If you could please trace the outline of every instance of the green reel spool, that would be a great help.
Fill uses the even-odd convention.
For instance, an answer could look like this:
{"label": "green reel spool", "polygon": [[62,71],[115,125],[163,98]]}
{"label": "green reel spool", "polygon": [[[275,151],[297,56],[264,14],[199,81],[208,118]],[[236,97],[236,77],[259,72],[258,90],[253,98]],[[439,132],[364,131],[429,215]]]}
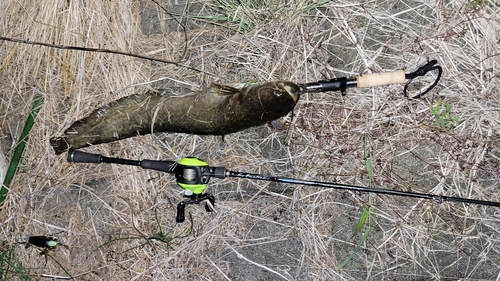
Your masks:
{"label": "green reel spool", "polygon": [[177,162],[177,166],[175,170],[175,175],[177,180],[177,184],[185,190],[185,195],[189,196],[193,194],[202,194],[207,187],[210,177],[206,175],[206,170],[209,166],[206,162],[194,157],[186,157]]}

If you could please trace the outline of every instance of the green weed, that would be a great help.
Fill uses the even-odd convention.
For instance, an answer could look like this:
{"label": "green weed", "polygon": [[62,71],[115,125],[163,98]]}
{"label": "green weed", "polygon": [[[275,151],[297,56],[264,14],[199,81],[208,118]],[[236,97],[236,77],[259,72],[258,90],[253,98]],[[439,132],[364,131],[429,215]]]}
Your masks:
{"label": "green weed", "polygon": [[454,126],[457,122],[458,121],[458,117],[454,116],[451,114],[452,110],[452,105],[447,102],[446,100],[440,99],[436,101],[436,103],[432,109],[432,116],[433,114],[435,120],[434,123],[437,126],[451,132],[452,131]]}
{"label": "green weed", "polygon": [[27,274],[25,267],[22,264],[18,259],[15,252],[15,246],[11,245],[4,241],[0,241],[0,281],[9,280],[33,280],[33,278]]}
{"label": "green weed", "polygon": [[117,242],[123,240],[142,240],[141,244],[125,250],[124,252],[128,252],[137,248],[141,248],[149,244],[154,240],[158,241],[164,244],[166,251],[169,252],[173,249],[172,244],[173,240],[177,239],[181,239],[187,237],[192,233],[193,229],[193,218],[189,214],[190,226],[186,233],[184,233],[174,236],[170,236],[170,234],[173,230],[173,227],[168,232],[164,233],[160,224],[159,219],[157,215],[157,210],[155,210],[155,218],[158,228],[158,232],[150,236],[146,236],[143,234],[136,236],[130,236],[115,238],[108,241],[94,249],[92,252],[94,252],[112,243]]}
{"label": "green weed", "polygon": [[211,14],[207,15],[188,15],[187,17],[206,21],[218,25],[223,25],[239,33],[246,33],[254,29],[260,25],[266,25],[279,20],[283,17],[283,14],[293,17],[306,13],[319,7],[331,1],[332,0],[312,1],[308,0],[302,1],[294,1],[292,5],[285,1],[271,0],[216,0],[214,5],[210,7]]}
{"label": "green weed", "polygon": [[471,8],[481,8],[485,6],[494,7],[494,4],[487,0],[469,0],[466,6],[466,7],[470,9]]}
{"label": "green weed", "polygon": [[[352,236],[353,237],[360,233],[363,228],[366,228],[356,248],[346,260],[345,259],[338,269],[341,269],[347,265],[351,261],[354,256],[361,248],[361,247],[365,242],[371,229],[370,225],[371,202],[372,196],[373,195],[369,194],[369,200],[362,212]],[[365,166],[367,171],[369,182],[369,186],[373,186],[373,155],[371,145],[371,139],[368,135],[364,135],[364,148]]]}
{"label": "green weed", "polygon": [[3,204],[5,199],[11,183],[17,170],[20,161],[26,144],[28,139],[29,134],[43,102],[43,95],[38,95],[33,103],[31,111],[27,119],[23,129],[18,143],[15,149],[14,154],[9,165],[6,175],[0,190],[0,208]]}

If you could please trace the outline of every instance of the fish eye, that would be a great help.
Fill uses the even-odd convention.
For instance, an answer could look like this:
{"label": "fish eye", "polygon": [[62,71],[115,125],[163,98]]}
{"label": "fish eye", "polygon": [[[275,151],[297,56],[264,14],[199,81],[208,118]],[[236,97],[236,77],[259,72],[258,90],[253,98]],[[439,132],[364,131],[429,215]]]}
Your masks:
{"label": "fish eye", "polygon": [[273,89],[273,94],[278,97],[282,96],[285,92],[281,89],[275,89],[274,91]]}

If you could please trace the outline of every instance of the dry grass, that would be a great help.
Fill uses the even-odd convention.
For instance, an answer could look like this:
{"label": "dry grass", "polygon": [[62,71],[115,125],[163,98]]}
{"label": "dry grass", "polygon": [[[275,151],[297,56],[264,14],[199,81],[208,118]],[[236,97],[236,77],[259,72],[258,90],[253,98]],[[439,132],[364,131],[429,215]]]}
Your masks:
{"label": "dry grass", "polygon": [[[0,2],[0,35],[64,45],[98,47],[154,56],[200,68],[217,76],[123,56],[54,49],[6,42],[0,42],[0,118],[2,153],[9,159],[35,94],[42,91],[46,100],[34,126],[20,169],[9,192],[9,208],[3,211],[0,239],[12,242],[23,241],[27,235],[56,234],[70,249],[58,248],[50,254],[72,275],[88,280],[253,280],[260,276],[268,280],[311,280],[494,279],[498,277],[500,212],[492,207],[446,203],[440,205],[422,200],[377,196],[371,198],[370,236],[351,262],[342,271],[337,269],[356,247],[360,237],[350,237],[370,196],[365,194],[233,179],[213,180],[209,190],[216,195],[216,212],[208,215],[201,206],[188,206],[194,223],[175,224],[175,204],[183,199],[171,176],[132,167],[110,165],[70,164],[54,154],[47,139],[62,133],[64,129],[99,106],[126,95],[144,91],[156,85],[201,87],[212,82],[226,83],[283,79],[299,82],[310,82],[332,77],[401,69],[412,71],[432,58],[438,60],[445,72],[437,89],[421,100],[404,100],[401,85],[349,91],[345,98],[336,93],[304,95],[286,132],[261,127],[221,138],[166,134],[136,138],[97,146],[85,151],[132,159],[177,159],[191,155],[207,160],[212,165],[234,170],[363,185],[368,183],[363,150],[363,137],[369,136],[374,158],[374,186],[499,201],[500,171],[500,115],[498,94],[500,66],[498,7],[460,0],[451,2],[378,0],[358,3],[344,0],[325,3],[317,9],[313,2],[301,0],[290,6],[283,1],[256,1],[222,9],[220,4],[206,1],[164,5],[173,12],[192,15],[185,21],[188,45],[184,58],[184,30],[151,1],[127,1],[5,0]],[[68,275],[51,258],[47,262],[33,250],[19,247],[18,256],[31,274]],[[433,111],[441,98],[453,106],[450,114],[459,118],[451,131],[436,126]],[[262,253],[254,255],[249,249],[263,250],[283,242],[299,249],[276,251],[290,261],[281,264]],[[146,35],[140,24],[145,13],[159,12],[158,32]],[[231,22],[208,23],[207,15],[217,12],[231,16]],[[172,239],[162,241],[147,238],[152,236]],[[432,82],[430,77],[418,80],[423,84]],[[238,264],[243,264],[251,273],[247,275]]]}

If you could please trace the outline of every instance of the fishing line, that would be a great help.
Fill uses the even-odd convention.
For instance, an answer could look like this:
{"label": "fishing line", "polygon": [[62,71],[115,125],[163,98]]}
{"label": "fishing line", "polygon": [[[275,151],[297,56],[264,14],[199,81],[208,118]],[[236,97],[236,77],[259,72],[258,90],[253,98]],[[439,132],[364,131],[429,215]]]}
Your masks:
{"label": "fishing line", "polygon": [[[416,77],[423,76],[432,71],[437,70],[438,74],[434,82],[429,87],[418,94],[409,98],[416,99],[420,98],[433,89],[438,83],[442,74],[442,67],[438,65],[436,60],[432,60],[412,73],[405,74],[403,70],[399,70],[391,72],[384,72],[360,75],[353,78],[348,78],[344,77],[303,84],[299,84],[302,88],[303,93],[319,92],[340,91],[345,97],[347,88],[354,87],[362,88],[394,84],[406,84],[403,91],[404,96],[408,98],[408,86]],[[73,46],[60,45],[34,41],[5,37],[0,36],[0,40],[31,45],[35,45],[61,49],[107,53],[128,56],[136,58],[159,62],[170,64],[207,74],[213,76],[218,76],[215,74],[173,61],[166,60],[125,52],[99,48],[92,48]]]}
{"label": "fishing line", "polygon": [[98,48],[93,48],[74,46],[60,45],[42,42],[18,39],[14,38],[4,37],[0,36],[0,40],[7,41],[15,43],[19,43],[31,45],[43,46],[57,49],[61,49],[83,51],[90,52],[105,53],[121,55],[142,59],[146,60],[159,62],[168,64],[172,64],[176,66],[181,67],[192,70],[209,75],[213,76],[217,76],[216,74],[212,73],[173,61],[160,59],[132,53],[106,49]]}

